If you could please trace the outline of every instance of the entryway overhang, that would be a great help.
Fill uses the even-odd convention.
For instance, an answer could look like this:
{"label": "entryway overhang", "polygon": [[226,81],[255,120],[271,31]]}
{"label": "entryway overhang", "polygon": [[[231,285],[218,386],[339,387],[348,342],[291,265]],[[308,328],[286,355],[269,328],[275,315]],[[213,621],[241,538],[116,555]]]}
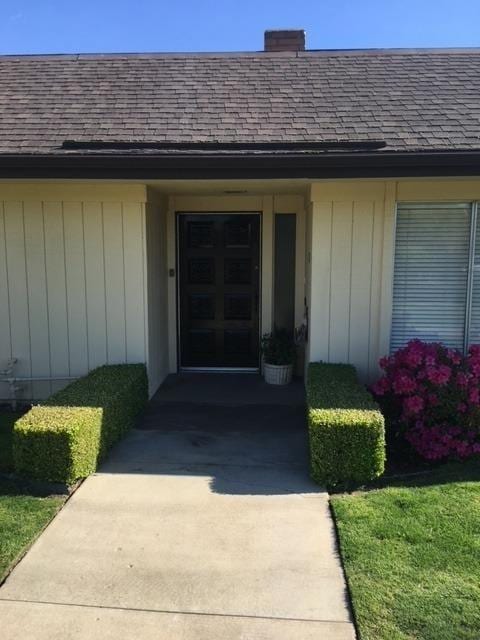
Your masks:
{"label": "entryway overhang", "polygon": [[[305,264],[307,184],[285,181],[280,184],[258,181],[197,183],[192,181],[170,184],[153,180],[148,186],[151,200],[159,199],[161,213],[165,219],[166,251],[169,372],[174,372],[184,368],[207,369],[240,369],[259,370],[259,344],[261,336],[280,324],[286,324],[291,332],[305,322]],[[205,355],[205,362],[187,351],[194,347],[187,341],[188,331],[217,344],[216,349],[230,348],[240,350],[237,354],[222,352],[222,358]],[[246,220],[252,235],[252,243],[259,248],[254,250],[227,242],[226,228],[218,224],[243,227]],[[200,226],[207,233],[210,228],[215,236],[216,247],[194,247],[188,238],[189,224]],[[194,266],[199,262],[211,265],[203,275],[212,282],[195,282]],[[241,336],[250,350],[250,356],[241,353]],[[146,247],[156,251],[150,240]],[[147,215],[147,236],[149,232],[149,219]]]}

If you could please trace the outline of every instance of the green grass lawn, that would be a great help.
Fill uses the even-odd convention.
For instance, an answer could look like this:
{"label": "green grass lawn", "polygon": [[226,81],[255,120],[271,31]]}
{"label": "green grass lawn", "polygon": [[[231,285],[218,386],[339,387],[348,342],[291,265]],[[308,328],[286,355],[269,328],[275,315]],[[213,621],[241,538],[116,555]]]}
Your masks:
{"label": "green grass lawn", "polygon": [[[17,484],[12,481],[0,479],[0,583],[21,555],[53,517],[65,500],[63,496],[43,497],[26,494]],[[0,412],[0,472],[6,473],[12,470],[12,454],[11,450],[13,424],[20,414]]]}
{"label": "green grass lawn", "polygon": [[416,480],[354,494],[332,496],[332,504],[339,532],[341,551],[352,597],[355,614],[362,640],[478,640],[480,636],[480,463],[448,464]]}
{"label": "green grass lawn", "polygon": [[65,500],[62,496],[41,497],[23,494],[13,482],[0,480],[0,583],[25,550],[35,539],[56,513]]}
{"label": "green grass lawn", "polygon": [[9,472],[13,470],[12,449],[12,441],[13,427],[15,422],[22,414],[9,412],[0,412],[0,472]]}

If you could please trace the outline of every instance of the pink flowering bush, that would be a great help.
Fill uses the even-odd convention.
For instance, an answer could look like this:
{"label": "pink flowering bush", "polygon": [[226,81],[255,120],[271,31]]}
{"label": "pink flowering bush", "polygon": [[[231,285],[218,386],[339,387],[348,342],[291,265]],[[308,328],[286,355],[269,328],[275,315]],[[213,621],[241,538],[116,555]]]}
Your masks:
{"label": "pink flowering bush", "polygon": [[419,455],[428,460],[463,459],[480,453],[480,345],[471,345],[467,357],[458,351],[436,343],[425,343],[419,340],[413,340],[390,356],[380,359],[380,366],[385,374],[373,385],[372,390],[388,419],[395,422],[401,429],[407,440]]}

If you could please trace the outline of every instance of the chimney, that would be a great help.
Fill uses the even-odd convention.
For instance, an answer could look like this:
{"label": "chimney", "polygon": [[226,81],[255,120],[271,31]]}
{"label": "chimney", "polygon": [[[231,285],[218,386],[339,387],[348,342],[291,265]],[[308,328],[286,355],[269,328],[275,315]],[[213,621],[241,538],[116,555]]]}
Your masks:
{"label": "chimney", "polygon": [[264,36],[264,51],[267,52],[300,51],[305,51],[305,30],[298,30],[290,29],[288,30],[266,30]]}

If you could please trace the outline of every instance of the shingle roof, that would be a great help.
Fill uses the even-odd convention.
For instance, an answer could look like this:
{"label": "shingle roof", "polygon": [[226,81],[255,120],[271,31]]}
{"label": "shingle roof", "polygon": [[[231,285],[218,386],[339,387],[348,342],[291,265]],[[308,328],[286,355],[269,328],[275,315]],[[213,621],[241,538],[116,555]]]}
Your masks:
{"label": "shingle roof", "polygon": [[404,151],[462,149],[480,149],[480,49],[456,50],[373,50],[290,53],[214,54],[144,54],[37,56],[0,56],[0,153],[76,153],[60,149],[64,140],[118,142],[144,141],[149,142],[291,143],[300,142],[384,140],[386,150]]}

